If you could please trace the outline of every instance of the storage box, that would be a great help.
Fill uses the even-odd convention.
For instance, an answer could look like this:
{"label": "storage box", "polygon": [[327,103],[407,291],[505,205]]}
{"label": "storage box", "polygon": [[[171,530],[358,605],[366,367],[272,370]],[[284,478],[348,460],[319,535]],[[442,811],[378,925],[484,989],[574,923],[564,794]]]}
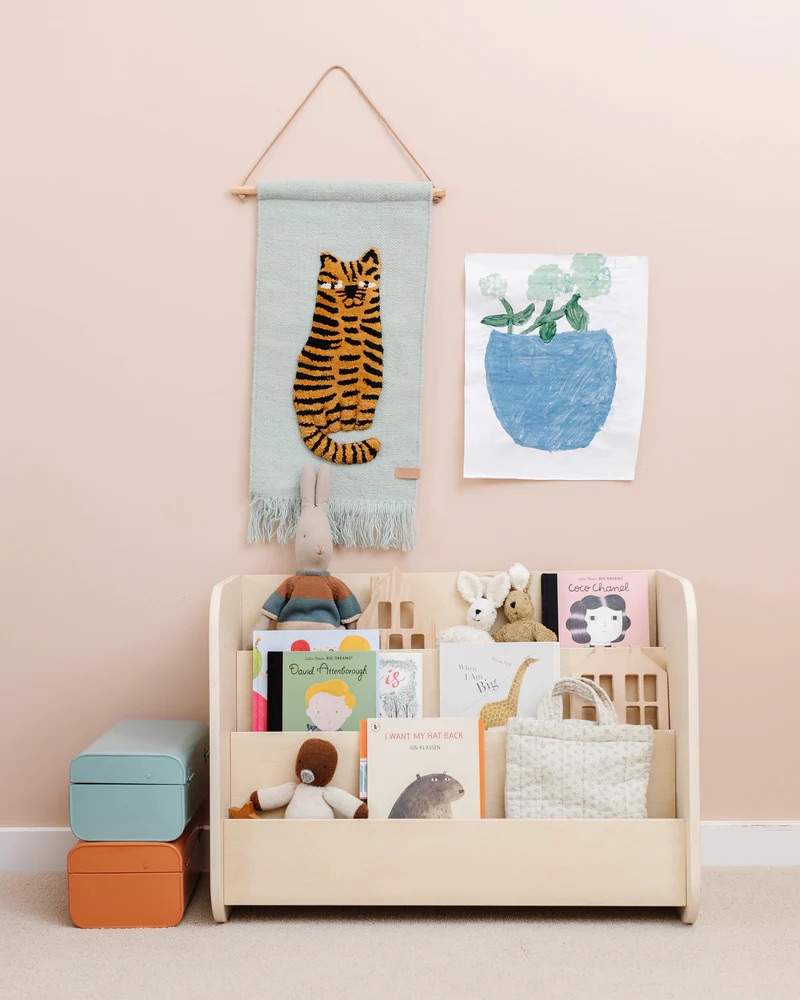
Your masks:
{"label": "storage box", "polygon": [[180,837],[189,821],[208,794],[208,726],[195,721],[145,720],[126,720],[115,725],[72,761],[70,771],[70,823],[73,833],[83,841],[173,841]]}
{"label": "storage box", "polygon": [[88,928],[170,927],[180,923],[202,866],[202,829],[200,822],[205,810],[199,808],[180,838],[170,843],[138,842],[134,843],[104,842],[79,842],[68,854],[68,888],[70,917],[77,927]]}

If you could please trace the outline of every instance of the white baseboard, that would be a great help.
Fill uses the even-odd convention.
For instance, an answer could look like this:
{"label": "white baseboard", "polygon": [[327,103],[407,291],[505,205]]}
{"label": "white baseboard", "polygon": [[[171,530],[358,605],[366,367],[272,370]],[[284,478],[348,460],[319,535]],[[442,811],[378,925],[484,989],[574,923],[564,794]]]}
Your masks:
{"label": "white baseboard", "polygon": [[800,821],[774,822],[705,821],[701,825],[701,863],[705,866],[732,866],[773,867],[800,866]]}
{"label": "white baseboard", "polygon": [[[800,821],[770,822],[705,821],[701,825],[701,858],[703,866],[774,866],[779,867],[800,866]],[[0,829],[0,872],[32,872],[65,871],[67,854],[77,840],[68,827],[10,827]]]}
{"label": "white baseboard", "polygon": [[32,872],[65,871],[67,854],[78,840],[68,827],[0,827],[0,872]]}
{"label": "white baseboard", "polygon": [[[77,842],[77,838],[68,827],[0,827],[0,872],[37,872],[66,871],[68,853]],[[203,871],[209,871],[208,854],[208,837],[205,835],[205,856],[202,867]]]}

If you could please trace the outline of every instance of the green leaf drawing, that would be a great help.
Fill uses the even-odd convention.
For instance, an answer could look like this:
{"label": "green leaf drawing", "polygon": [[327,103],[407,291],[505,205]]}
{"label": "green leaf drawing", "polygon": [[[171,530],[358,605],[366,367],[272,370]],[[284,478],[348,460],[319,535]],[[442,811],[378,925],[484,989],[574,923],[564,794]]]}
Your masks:
{"label": "green leaf drawing", "polygon": [[539,333],[541,340],[545,343],[550,343],[556,335],[556,329],[557,325],[556,322],[551,320],[543,323],[540,328]]}
{"label": "green leaf drawing", "polygon": [[254,647],[252,661],[252,678],[255,679],[261,671],[263,663],[262,656],[259,650]]}
{"label": "green leaf drawing", "polygon": [[514,312],[513,308],[508,301],[504,298],[500,296],[500,300],[505,309],[508,316],[512,316]]}
{"label": "green leaf drawing", "polygon": [[565,305],[565,314],[566,318],[575,331],[584,332],[588,329],[588,325],[589,317],[587,311],[573,298]]}
{"label": "green leaf drawing", "polygon": [[513,317],[513,321],[514,325],[523,325],[532,315],[535,309],[535,303],[532,302],[531,304],[521,311],[514,314]]}
{"label": "green leaf drawing", "polygon": [[498,327],[507,327],[509,324],[509,315],[505,314],[496,314],[485,317],[481,320],[481,324]]}

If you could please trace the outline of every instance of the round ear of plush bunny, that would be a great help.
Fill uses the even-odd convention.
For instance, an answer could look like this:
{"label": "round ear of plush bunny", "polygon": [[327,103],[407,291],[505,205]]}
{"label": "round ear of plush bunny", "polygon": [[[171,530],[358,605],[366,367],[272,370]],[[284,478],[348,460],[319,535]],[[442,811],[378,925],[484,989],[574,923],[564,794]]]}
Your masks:
{"label": "round ear of plush bunny", "polygon": [[478,576],[467,571],[461,571],[458,575],[456,583],[459,594],[467,603],[471,603],[483,596],[483,584]]}
{"label": "round ear of plush bunny", "polygon": [[509,575],[505,573],[500,573],[489,579],[486,589],[487,598],[491,601],[495,608],[499,608],[503,603],[510,590],[511,585]]}
{"label": "round ear of plush bunny", "polygon": [[508,574],[512,588],[518,590],[525,590],[530,582],[531,575],[528,569],[522,563],[515,563],[510,569]]}

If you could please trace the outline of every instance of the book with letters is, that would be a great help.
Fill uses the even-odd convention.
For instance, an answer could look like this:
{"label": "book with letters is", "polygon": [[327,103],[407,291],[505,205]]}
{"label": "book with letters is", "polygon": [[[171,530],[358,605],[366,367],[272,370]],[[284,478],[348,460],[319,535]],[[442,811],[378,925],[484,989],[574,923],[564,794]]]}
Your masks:
{"label": "book with letters is", "polygon": [[[343,630],[329,629],[305,630],[259,629],[253,631],[252,732],[266,731],[268,727],[268,682],[267,675],[268,654],[272,651],[314,651],[319,650],[348,652],[373,650],[377,651],[379,647],[379,630]],[[281,713],[281,707],[277,705],[279,717]]]}
{"label": "book with letters is", "polygon": [[360,720],[376,715],[377,699],[376,653],[372,651],[349,652],[287,651],[268,653],[268,723],[271,731],[311,732],[358,731]]}
{"label": "book with letters is", "polygon": [[643,572],[606,571],[601,572],[566,572],[542,574],[542,622],[558,635],[560,643],[565,647],[616,646],[651,646],[648,574]]}
{"label": "book with letters is", "polygon": [[540,704],[560,676],[559,644],[554,642],[536,643],[441,644],[439,648],[440,674],[440,715],[445,716],[478,716],[483,719],[487,729],[505,728],[509,717],[535,715]]}
{"label": "book with letters is", "polygon": [[370,819],[475,819],[484,817],[484,728],[482,720],[475,718],[440,718],[406,719],[372,718],[361,723],[362,782],[365,775],[364,761],[366,761],[366,790]]}
{"label": "book with letters is", "polygon": [[389,718],[406,718],[423,717],[423,655],[421,651],[395,650],[382,650],[378,655],[378,714]]}

